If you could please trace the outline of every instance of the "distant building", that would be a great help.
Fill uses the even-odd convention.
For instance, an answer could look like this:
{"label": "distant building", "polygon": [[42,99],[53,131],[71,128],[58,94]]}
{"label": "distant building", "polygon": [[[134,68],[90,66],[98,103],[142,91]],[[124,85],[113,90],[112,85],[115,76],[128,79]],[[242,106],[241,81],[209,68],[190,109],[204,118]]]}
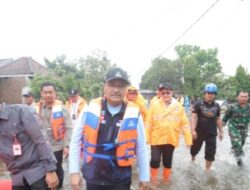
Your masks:
{"label": "distant building", "polygon": [[156,92],[152,90],[142,89],[139,90],[143,97],[149,102],[151,98],[153,98],[156,94]]}
{"label": "distant building", "polygon": [[22,89],[28,86],[30,82],[33,78],[35,74],[39,73],[43,75],[47,75],[49,72],[47,68],[31,58],[32,57],[22,57],[15,60],[11,59],[0,59],[0,99],[8,104],[11,104],[22,103]]}

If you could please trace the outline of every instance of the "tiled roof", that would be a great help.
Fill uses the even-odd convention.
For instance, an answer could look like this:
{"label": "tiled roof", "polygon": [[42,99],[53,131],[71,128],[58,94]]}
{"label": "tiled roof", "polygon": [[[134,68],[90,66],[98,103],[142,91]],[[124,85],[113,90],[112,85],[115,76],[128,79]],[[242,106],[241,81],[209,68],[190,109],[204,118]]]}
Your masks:
{"label": "tiled roof", "polygon": [[27,75],[33,75],[36,73],[43,72],[48,69],[34,60],[30,57],[22,57],[15,60],[12,60],[6,63],[6,60],[5,62],[0,60],[0,77],[2,76],[6,76]]}
{"label": "tiled roof", "polygon": [[0,59],[0,68],[9,63],[14,60],[12,59]]}

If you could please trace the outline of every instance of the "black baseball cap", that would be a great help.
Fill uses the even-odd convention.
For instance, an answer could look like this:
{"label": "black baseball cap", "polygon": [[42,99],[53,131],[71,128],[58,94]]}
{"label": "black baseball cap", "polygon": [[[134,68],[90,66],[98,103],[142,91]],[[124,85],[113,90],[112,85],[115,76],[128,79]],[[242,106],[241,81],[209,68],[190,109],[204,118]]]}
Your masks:
{"label": "black baseball cap", "polygon": [[30,96],[34,97],[34,94],[30,91],[26,91],[21,95],[24,97],[30,97]]}
{"label": "black baseball cap", "polygon": [[131,83],[129,82],[127,72],[122,69],[118,67],[113,67],[109,69],[106,74],[105,78],[105,82],[108,82],[112,80],[120,80],[124,81],[127,85]]}
{"label": "black baseball cap", "polygon": [[69,92],[69,96],[75,96],[80,92],[76,89],[71,89]]}
{"label": "black baseball cap", "polygon": [[169,90],[173,90],[173,88],[171,84],[169,83],[162,83],[158,86],[158,90],[162,90],[165,89]]}

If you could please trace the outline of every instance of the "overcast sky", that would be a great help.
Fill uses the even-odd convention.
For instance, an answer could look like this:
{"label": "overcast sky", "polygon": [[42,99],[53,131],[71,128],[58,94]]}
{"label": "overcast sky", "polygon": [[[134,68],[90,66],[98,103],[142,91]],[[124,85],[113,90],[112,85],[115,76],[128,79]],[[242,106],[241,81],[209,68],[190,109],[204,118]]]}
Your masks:
{"label": "overcast sky", "polygon": [[[197,45],[204,49],[211,48],[218,48],[219,52],[218,57],[222,65],[224,73],[228,75],[234,75],[236,67],[241,64],[250,71],[250,26],[249,22],[250,14],[250,0],[130,0],[20,0],[0,0],[0,59],[9,58],[17,58],[23,56],[30,56],[39,62],[43,63],[43,57],[53,59],[60,55],[65,54],[69,60],[74,60],[80,57],[84,57],[93,51],[99,49],[107,52],[109,59],[118,65],[127,70],[131,78],[133,84],[138,85],[142,74],[151,65],[151,60],[164,52],[163,56],[169,58],[175,58],[174,47],[179,44],[184,44]],[[179,37],[214,3],[214,7],[203,16],[179,41],[166,51],[167,48]]]}

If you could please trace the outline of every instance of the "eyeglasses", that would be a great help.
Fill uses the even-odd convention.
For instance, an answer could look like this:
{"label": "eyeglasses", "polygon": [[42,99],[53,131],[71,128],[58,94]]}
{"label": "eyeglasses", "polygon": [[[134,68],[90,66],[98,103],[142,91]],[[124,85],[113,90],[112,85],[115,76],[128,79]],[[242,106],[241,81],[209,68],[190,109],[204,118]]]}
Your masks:
{"label": "eyeglasses", "polygon": [[164,94],[169,95],[172,93],[168,91],[164,92],[161,92],[161,95],[166,95]]}
{"label": "eyeglasses", "polygon": [[129,95],[137,95],[137,92],[128,92]]}

